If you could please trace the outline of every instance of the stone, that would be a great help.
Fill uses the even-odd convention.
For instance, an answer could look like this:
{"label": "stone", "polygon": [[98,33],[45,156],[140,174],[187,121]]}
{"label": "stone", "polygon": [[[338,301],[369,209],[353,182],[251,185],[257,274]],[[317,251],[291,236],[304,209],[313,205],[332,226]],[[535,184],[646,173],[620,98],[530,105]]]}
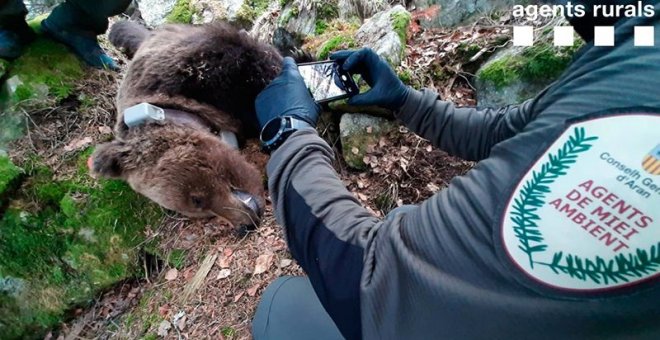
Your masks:
{"label": "stone", "polygon": [[371,17],[377,13],[391,8],[389,2],[385,0],[339,0],[338,3],[339,17],[345,20],[357,17],[363,20]]}
{"label": "stone", "polygon": [[367,155],[367,150],[370,145],[376,145],[380,138],[392,130],[395,126],[391,122],[385,119],[362,114],[345,114],[341,117],[340,124],[340,139],[342,147],[344,159],[349,167],[359,170],[367,169],[363,159]]}
{"label": "stone", "polygon": [[358,46],[369,47],[382,57],[386,59],[392,66],[397,66],[401,63],[407,39],[407,32],[411,19],[411,15],[402,5],[398,5],[388,10],[378,13],[362,25],[356,34],[355,38]]}
{"label": "stone", "polygon": [[223,2],[221,2],[214,0],[194,0],[192,3],[194,10],[192,21],[193,24],[205,24],[213,22],[216,20],[221,20],[228,17],[226,6],[223,6]]}
{"label": "stone", "polygon": [[474,18],[480,15],[486,15],[490,12],[500,10],[511,11],[513,5],[520,2],[512,0],[474,0],[470,1],[460,0],[414,0],[412,5],[418,9],[426,9],[432,6],[439,6],[439,10],[435,12],[435,15],[428,18],[420,18],[420,21],[423,26],[428,28],[453,27],[464,25]]}
{"label": "stone", "polygon": [[477,106],[482,107],[497,107],[518,104],[533,97],[557,79],[569,65],[575,52],[580,48],[582,42],[578,42],[574,47],[554,47],[551,42],[540,42],[532,47],[512,47],[501,50],[496,53],[477,71],[473,82],[476,90],[477,98]]}
{"label": "stone", "polygon": [[158,26],[166,22],[166,18],[173,10],[177,0],[137,0],[139,9],[141,13],[142,17],[147,25],[154,27]]}
{"label": "stone", "polygon": [[254,22],[253,26],[249,32],[250,36],[254,38],[260,42],[269,44],[272,43],[273,34],[277,30],[281,11],[282,9],[279,1],[274,1]]}
{"label": "stone", "polygon": [[317,2],[314,0],[294,0],[286,5],[282,10],[279,20],[278,25],[290,32],[305,36],[314,34],[317,18]]}
{"label": "stone", "polygon": [[30,20],[40,15],[50,12],[54,7],[60,3],[64,2],[64,0],[23,0],[24,3],[28,11],[27,19]]}

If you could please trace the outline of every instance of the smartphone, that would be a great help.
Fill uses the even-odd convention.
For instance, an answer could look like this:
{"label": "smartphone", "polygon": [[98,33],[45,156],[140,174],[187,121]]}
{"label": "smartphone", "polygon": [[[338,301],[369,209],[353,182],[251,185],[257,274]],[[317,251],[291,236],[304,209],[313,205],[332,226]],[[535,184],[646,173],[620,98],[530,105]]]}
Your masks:
{"label": "smartphone", "polygon": [[304,80],[307,87],[310,91],[314,99],[318,103],[323,103],[348,98],[358,94],[359,90],[351,74],[341,68],[339,64],[334,61],[323,61],[319,62],[299,64],[298,68]]}

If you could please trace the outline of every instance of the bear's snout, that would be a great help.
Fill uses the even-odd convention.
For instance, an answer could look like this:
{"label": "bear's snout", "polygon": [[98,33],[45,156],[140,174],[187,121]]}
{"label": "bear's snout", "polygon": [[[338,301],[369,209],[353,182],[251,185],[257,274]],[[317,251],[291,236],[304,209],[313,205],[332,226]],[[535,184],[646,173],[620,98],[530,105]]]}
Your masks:
{"label": "bear's snout", "polygon": [[259,199],[248,193],[241,191],[232,191],[232,195],[241,202],[248,208],[260,219],[263,214],[263,207],[262,207]]}

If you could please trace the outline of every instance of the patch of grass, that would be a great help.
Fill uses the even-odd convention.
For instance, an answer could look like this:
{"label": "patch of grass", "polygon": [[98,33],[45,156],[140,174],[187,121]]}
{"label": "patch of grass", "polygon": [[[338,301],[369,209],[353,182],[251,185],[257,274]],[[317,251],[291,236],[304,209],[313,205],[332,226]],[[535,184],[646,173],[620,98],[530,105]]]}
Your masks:
{"label": "patch of grass", "polygon": [[195,9],[190,0],[177,0],[172,11],[166,18],[166,23],[174,23],[191,24],[193,19],[193,15],[196,13]]}
{"label": "patch of grass", "polygon": [[406,47],[408,37],[407,34],[411,19],[411,14],[405,11],[401,11],[399,12],[395,12],[391,14],[390,18],[394,31],[398,34],[402,44],[402,46]]}
{"label": "patch of grass", "polygon": [[221,330],[222,335],[227,338],[233,338],[237,333],[237,332],[233,327],[227,326],[228,327],[223,327]]}
{"label": "patch of grass", "polygon": [[182,249],[174,249],[168,254],[167,258],[167,262],[172,266],[178,269],[182,269],[184,267],[186,256],[186,251]]}
{"label": "patch of grass", "polygon": [[29,330],[30,334],[38,334],[59,322],[65,311],[74,304],[89,301],[98,292],[121,280],[137,275],[141,269],[138,260],[138,247],[144,240],[144,229],[159,223],[162,217],[161,209],[134,192],[125,183],[114,180],[92,180],[80,164],[84,164],[89,154],[90,150],[80,153],[79,159],[75,160],[78,172],[74,178],[59,181],[47,167],[30,165],[30,175],[15,199],[0,220],[0,276],[23,279],[30,283],[22,298],[10,299],[0,306],[0,315],[16,307],[21,312],[16,315],[16,322],[10,325],[0,324],[0,334],[21,334]]}

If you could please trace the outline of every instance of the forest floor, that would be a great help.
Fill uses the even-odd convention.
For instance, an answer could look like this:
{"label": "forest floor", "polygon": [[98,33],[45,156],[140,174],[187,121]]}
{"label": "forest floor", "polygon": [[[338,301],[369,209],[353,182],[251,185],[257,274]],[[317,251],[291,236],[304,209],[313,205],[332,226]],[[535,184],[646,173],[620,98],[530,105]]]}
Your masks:
{"label": "forest floor", "polygon": [[[140,338],[153,339],[162,337],[174,339],[249,339],[251,320],[263,290],[276,278],[285,275],[304,275],[288,252],[281,230],[275,220],[269,203],[262,225],[255,231],[243,235],[217,219],[193,220],[169,213],[149,238],[158,240],[159,253],[168,254],[169,262],[147,257],[143,258],[144,278],[122,283],[99,297],[94,304],[71,311],[71,321],[50,332],[45,339],[135,339]],[[376,145],[370,146],[366,171],[353,171],[342,163],[339,140],[329,138],[337,153],[336,168],[346,186],[374,214],[382,217],[398,205],[419,203],[446,187],[452,179],[466,173],[474,164],[447,155],[401,126],[382,138]],[[122,74],[90,70],[73,95],[53,107],[28,113],[30,125],[28,135],[14,143],[10,156],[19,160],[25,155],[37,154],[56,170],[56,175],[66,177],[73,169],[57,166],[66,163],[73,151],[110,140],[115,117],[114,99]],[[399,73],[408,74],[408,81],[416,87],[429,87],[460,106],[475,105],[474,92],[469,83],[471,64],[491,53],[507,33],[502,22],[494,22],[486,18],[473,26],[454,30],[424,30],[416,24],[412,24],[406,57]],[[251,142],[244,151],[264,165],[267,160],[259,152],[256,142]],[[124,69],[128,61],[105,42],[105,47],[120,61]]]}

